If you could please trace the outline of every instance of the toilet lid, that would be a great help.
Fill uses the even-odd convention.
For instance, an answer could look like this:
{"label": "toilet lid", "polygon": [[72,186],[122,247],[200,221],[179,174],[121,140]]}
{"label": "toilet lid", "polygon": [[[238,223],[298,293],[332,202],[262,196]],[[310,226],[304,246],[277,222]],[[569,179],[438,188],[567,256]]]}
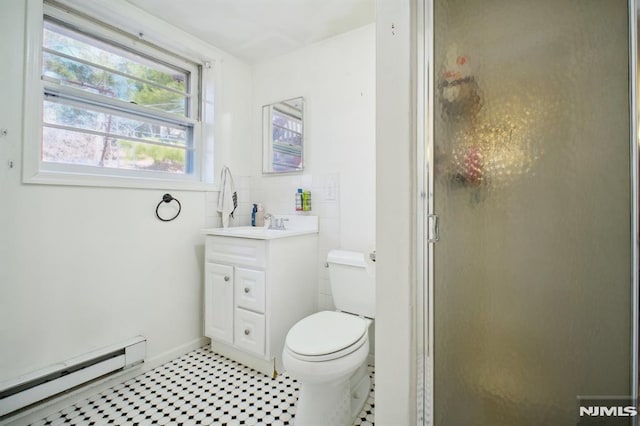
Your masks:
{"label": "toilet lid", "polygon": [[305,318],[296,323],[289,331],[286,338],[286,344],[290,350],[301,355],[312,356],[318,356],[340,351],[356,343],[366,334],[368,325],[365,320],[356,316],[339,312],[327,311],[322,311]]}

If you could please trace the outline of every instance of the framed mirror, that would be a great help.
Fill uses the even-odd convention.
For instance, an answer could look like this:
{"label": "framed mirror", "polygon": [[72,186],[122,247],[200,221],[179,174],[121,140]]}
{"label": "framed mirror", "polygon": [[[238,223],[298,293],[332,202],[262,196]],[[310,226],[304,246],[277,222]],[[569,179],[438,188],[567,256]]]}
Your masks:
{"label": "framed mirror", "polygon": [[288,173],[302,171],[304,163],[304,100],[301,96],[276,103],[263,106],[263,173]]}

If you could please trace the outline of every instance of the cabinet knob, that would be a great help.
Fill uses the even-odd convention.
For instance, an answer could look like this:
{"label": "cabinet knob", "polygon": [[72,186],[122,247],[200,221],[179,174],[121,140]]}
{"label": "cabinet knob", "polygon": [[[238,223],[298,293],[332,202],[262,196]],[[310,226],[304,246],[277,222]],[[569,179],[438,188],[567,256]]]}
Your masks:
{"label": "cabinet knob", "polygon": [[225,282],[227,282],[231,279],[230,278],[229,276],[225,276],[224,279]]}
{"label": "cabinet knob", "polygon": [[250,288],[249,287],[245,287],[244,289],[244,293],[248,294],[250,292]]}
{"label": "cabinet knob", "polygon": [[250,330],[249,329],[245,329],[244,332],[244,334],[248,336],[250,334]]}

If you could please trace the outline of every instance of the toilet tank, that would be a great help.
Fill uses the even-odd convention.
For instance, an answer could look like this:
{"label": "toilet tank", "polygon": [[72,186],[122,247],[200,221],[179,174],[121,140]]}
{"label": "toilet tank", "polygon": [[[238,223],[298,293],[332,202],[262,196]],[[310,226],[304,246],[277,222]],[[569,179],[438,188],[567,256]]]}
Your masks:
{"label": "toilet tank", "polygon": [[338,310],[371,318],[375,318],[375,264],[364,253],[342,250],[331,250],[328,255],[327,260],[329,267],[329,277],[334,303]]}

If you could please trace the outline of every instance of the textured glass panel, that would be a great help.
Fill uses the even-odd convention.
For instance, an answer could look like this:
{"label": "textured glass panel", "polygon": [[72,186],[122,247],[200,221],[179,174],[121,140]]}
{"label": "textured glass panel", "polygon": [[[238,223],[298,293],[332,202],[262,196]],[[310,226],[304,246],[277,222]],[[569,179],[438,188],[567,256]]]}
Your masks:
{"label": "textured glass panel", "polygon": [[622,0],[592,1],[566,0],[435,0],[435,86],[434,139],[435,210],[440,219],[440,241],[435,245],[434,318],[434,416],[436,425],[575,425],[578,420],[578,396],[630,395],[631,302],[630,148],[627,2]]}

